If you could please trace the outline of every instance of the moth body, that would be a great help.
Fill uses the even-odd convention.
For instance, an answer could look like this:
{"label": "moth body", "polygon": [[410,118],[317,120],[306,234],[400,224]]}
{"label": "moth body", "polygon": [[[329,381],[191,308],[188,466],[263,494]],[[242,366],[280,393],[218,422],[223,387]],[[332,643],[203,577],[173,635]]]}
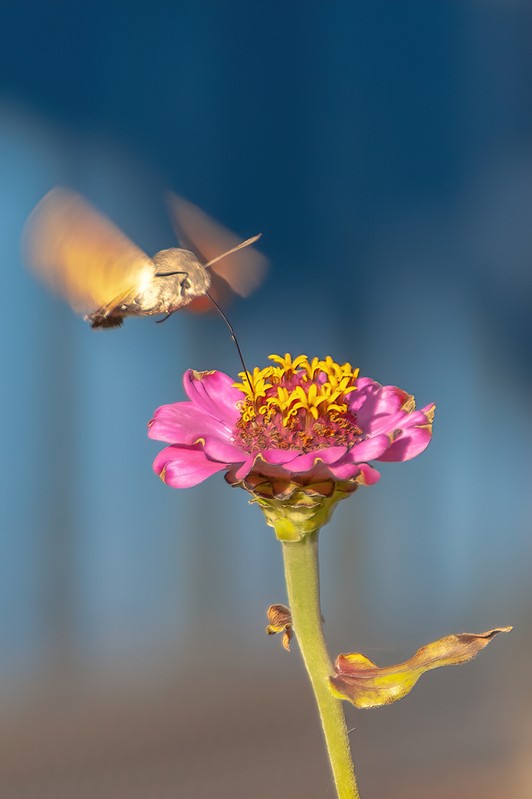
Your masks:
{"label": "moth body", "polygon": [[55,187],[40,201],[30,216],[25,228],[24,247],[27,262],[39,277],[61,296],[94,327],[118,327],[126,316],[167,315],[187,306],[195,310],[205,310],[205,303],[216,302],[229,291],[245,297],[259,285],[266,268],[266,258],[249,248],[260,236],[255,236],[242,242],[208,217],[199,209],[174,195],[169,196],[170,208],[180,240],[186,246],[160,250],[151,258],[118,229],[115,225],[73,191]]}
{"label": "moth body", "polygon": [[138,288],[138,292],[124,302],[114,300],[85,317],[93,328],[121,326],[124,317],[164,314],[168,315],[186,306],[194,299],[205,295],[211,284],[211,278],[209,273],[198,260],[194,253],[180,248],[172,248],[158,251],[153,257],[154,269],[152,274],[148,276]]}

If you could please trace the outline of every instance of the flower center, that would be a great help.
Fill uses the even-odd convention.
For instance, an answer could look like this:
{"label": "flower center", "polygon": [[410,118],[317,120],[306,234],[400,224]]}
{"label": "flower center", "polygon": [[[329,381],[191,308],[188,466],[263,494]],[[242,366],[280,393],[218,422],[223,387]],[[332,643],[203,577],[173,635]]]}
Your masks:
{"label": "flower center", "polygon": [[361,439],[362,431],[356,422],[356,415],[349,410],[347,396],[357,388],[355,384],[359,371],[347,363],[339,365],[328,356],[324,361],[314,357],[310,362],[305,354],[294,359],[287,353],[285,357],[274,355],[268,356],[276,365],[260,369],[256,367],[252,374],[240,373],[241,383],[233,384],[245,395],[240,404],[241,415],[236,424],[235,443],[248,451],[270,449],[295,449],[305,452],[317,450],[332,446],[351,446]]}

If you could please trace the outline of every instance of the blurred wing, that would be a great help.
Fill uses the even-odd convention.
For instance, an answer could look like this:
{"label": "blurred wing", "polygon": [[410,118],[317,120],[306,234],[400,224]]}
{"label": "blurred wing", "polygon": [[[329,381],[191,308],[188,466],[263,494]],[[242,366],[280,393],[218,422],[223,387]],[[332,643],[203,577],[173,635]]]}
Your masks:
{"label": "blurred wing", "polygon": [[[168,193],[168,201],[172,219],[179,242],[186,248],[193,251],[205,264],[241,243],[242,239],[229,231],[206,215],[201,209],[172,193]],[[211,267],[211,272],[224,280],[233,292],[243,297],[248,296],[260,285],[267,269],[267,259],[251,247],[246,248],[223,258]],[[213,278],[214,299],[223,301],[223,286]],[[194,311],[194,303],[190,304]]]}
{"label": "blurred wing", "polygon": [[153,277],[154,265],[152,260],[114,225],[74,192],[60,188],[54,188],[39,203],[30,216],[24,232],[24,248],[27,261],[36,274],[55,291],[66,299],[76,311],[84,313],[115,304],[115,299],[136,296]]}

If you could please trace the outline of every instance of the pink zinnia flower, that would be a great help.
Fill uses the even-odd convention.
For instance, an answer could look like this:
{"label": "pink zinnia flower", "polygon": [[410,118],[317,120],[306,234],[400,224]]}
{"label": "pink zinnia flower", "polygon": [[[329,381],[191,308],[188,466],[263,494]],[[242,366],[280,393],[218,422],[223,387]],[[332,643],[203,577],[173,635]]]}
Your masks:
{"label": "pink zinnia flower", "polygon": [[[369,378],[359,376],[349,363],[338,365],[329,356],[324,359],[271,355],[274,365],[241,374],[242,382],[236,383],[225,373],[186,371],[183,384],[190,401],[161,406],[149,424],[149,437],[170,443],[154,460],[154,469],[164,482],[175,488],[186,488],[197,484],[218,471],[226,470],[226,480],[251,492],[262,507],[286,508],[313,509],[312,515],[328,499],[326,516],[320,515],[320,524],[327,520],[332,503],[350,494],[360,485],[372,485],[380,478],[379,472],[367,461],[405,461],[421,453],[431,441],[434,404],[416,410],[413,396],[394,386],[383,386]],[[317,528],[312,520],[306,532]]]}

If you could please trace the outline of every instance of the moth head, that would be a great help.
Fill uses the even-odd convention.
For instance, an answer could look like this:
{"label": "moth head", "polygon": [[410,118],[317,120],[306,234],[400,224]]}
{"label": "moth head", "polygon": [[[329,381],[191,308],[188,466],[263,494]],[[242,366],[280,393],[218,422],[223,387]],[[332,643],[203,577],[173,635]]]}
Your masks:
{"label": "moth head", "polygon": [[178,248],[171,248],[160,251],[154,255],[153,260],[155,267],[155,276],[159,279],[166,279],[170,283],[179,287],[181,295],[191,298],[203,296],[211,284],[211,278],[209,273],[200,262],[195,254],[191,251]]}

